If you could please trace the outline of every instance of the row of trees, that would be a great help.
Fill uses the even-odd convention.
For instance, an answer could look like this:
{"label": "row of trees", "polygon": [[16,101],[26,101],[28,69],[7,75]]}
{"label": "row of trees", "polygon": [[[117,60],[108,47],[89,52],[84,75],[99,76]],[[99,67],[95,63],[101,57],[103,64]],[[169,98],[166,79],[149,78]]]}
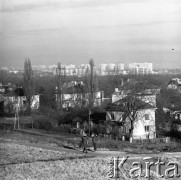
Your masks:
{"label": "row of trees", "polygon": [[[90,94],[88,101],[88,105],[86,102],[86,106],[89,108],[92,108],[95,98],[94,96],[94,92],[98,90],[98,86],[96,83],[97,77],[95,73],[94,72],[94,60],[92,59],[91,58],[89,62],[90,68],[91,69],[87,68],[87,72],[84,80],[85,82],[85,87],[79,87],[82,88],[81,91],[82,93],[86,93],[84,92],[85,88]],[[57,106],[60,112],[64,109],[62,109],[63,101],[63,96],[61,96],[65,93],[66,85],[66,75],[65,71],[66,71],[64,67],[62,67],[61,63],[58,63],[56,71],[55,84],[56,82],[57,92],[57,99],[58,101]],[[82,99],[76,99],[76,101],[74,101],[74,108],[78,108],[81,106],[79,105],[84,105],[84,103],[78,101],[82,101]]]}
{"label": "row of trees", "polygon": [[[162,88],[166,85],[165,83],[172,77],[168,76],[166,80],[165,76],[157,75],[138,76],[128,75],[127,76],[119,75],[99,77],[95,74],[94,69],[94,61],[92,58],[89,62],[90,67],[87,71],[87,75],[85,77],[77,78],[79,80],[83,80],[87,88],[91,95],[88,101],[89,102],[85,108],[92,109],[95,98],[93,93],[98,90],[98,83],[101,88],[99,89],[105,91],[107,96],[111,94],[115,87],[122,89],[130,89],[132,90],[129,94],[128,98],[126,100],[125,105],[126,103],[125,110],[126,116],[129,118],[131,126],[130,130],[130,134],[132,137],[133,129],[133,125],[137,118],[139,110],[148,103],[142,104],[138,104],[137,101],[138,97],[138,93],[142,93],[146,89],[145,82],[148,84],[152,84],[157,85]],[[67,81],[75,79],[75,77],[71,78],[66,76],[65,68],[59,62],[56,70],[56,74],[54,78],[42,78],[36,80],[37,85],[36,86],[37,91],[41,94],[41,98],[44,105],[48,108],[48,112],[51,114],[50,112],[60,114],[64,114],[62,107],[63,102],[62,95],[65,91],[64,90],[65,86],[64,86]],[[23,86],[24,86],[27,102],[27,110],[30,115],[31,109],[32,97],[35,92],[35,79],[35,75],[32,69],[30,58],[26,58],[24,63]],[[58,89],[58,93],[59,97],[58,105],[57,107],[55,103],[54,88],[56,85]],[[78,114],[74,112],[80,110],[77,110],[83,108],[77,105],[71,113]],[[133,83],[127,83],[130,79]],[[163,97],[160,101],[166,101]],[[65,122],[61,117],[60,121]],[[142,83],[134,83],[135,82],[144,82]],[[73,116],[70,117],[73,118]]]}
{"label": "row of trees", "polygon": [[31,108],[32,98],[35,92],[34,93],[33,84],[33,72],[30,59],[28,57],[26,60],[25,58],[24,67],[24,72],[23,77],[24,87],[27,103],[27,111],[29,115],[31,112]]}
{"label": "row of trees", "polygon": [[[29,58],[26,58],[24,62],[23,82],[18,82],[24,87],[26,99],[27,101],[27,113],[31,115],[31,110],[32,98],[36,91],[37,92],[41,94],[41,100],[43,104],[49,107],[49,110],[53,108],[58,108],[58,111],[61,112],[63,111],[62,106],[63,102],[62,95],[66,92],[64,91],[66,82],[70,79],[66,76],[65,69],[61,64],[59,61],[58,65],[57,65],[55,78],[48,78],[48,77],[43,80],[44,79],[36,79],[36,83],[35,81],[35,77],[36,75],[32,69],[32,67],[31,62]],[[90,109],[91,108],[94,102],[94,94],[95,90],[97,90],[96,78],[97,78],[94,72],[94,60],[92,59],[89,61],[90,69],[87,69],[87,74],[84,78],[86,88],[90,93],[91,94],[88,105]],[[54,97],[55,89],[55,85],[57,88],[58,96],[59,96],[58,100],[58,104],[55,105],[55,95]],[[40,82],[43,81],[45,82]]]}

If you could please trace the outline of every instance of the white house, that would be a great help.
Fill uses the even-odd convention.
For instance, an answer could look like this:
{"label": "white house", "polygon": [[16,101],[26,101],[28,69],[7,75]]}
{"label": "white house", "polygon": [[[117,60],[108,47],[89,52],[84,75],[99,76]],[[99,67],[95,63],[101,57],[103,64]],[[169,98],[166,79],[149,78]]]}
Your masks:
{"label": "white house", "polygon": [[[137,108],[136,115],[136,117],[133,124],[133,139],[148,139],[146,138],[152,139],[156,137],[155,118],[155,114],[156,108],[155,104],[152,103],[150,104],[140,100],[141,99],[137,99],[135,100],[139,103],[134,105],[138,107],[138,104],[139,104],[139,108]],[[120,100],[109,105],[106,110],[107,113],[106,118],[107,121],[118,122],[116,123],[120,124],[120,133],[129,135],[131,127],[130,118],[129,120],[127,106],[128,105],[127,97]]]}
{"label": "white house", "polygon": [[[84,83],[83,85],[81,81],[80,83],[72,84],[72,86],[64,88],[64,92],[61,95],[61,96],[58,94],[58,87],[55,88],[55,99],[58,107],[59,105],[60,107],[60,96],[61,98],[61,102],[63,110],[64,109],[74,108],[73,107],[79,106],[79,107],[88,105],[90,101],[91,97],[91,93],[84,87]],[[93,93],[93,106],[100,106],[102,103],[104,99],[104,92],[102,91],[97,91]]]}
{"label": "white house", "polygon": [[[4,111],[5,112],[9,113],[14,111],[15,107],[16,104],[18,103],[20,110],[24,111],[25,109],[26,111],[27,106],[26,106],[27,104],[27,100],[25,95],[24,92],[23,88],[16,88],[15,90],[10,92],[3,95],[3,99]],[[36,110],[39,109],[40,103],[40,96],[39,94],[37,95],[33,95],[32,97],[31,104],[31,108],[32,110]]]}
{"label": "white house", "polygon": [[181,92],[181,79],[175,78],[174,78],[170,80],[168,84],[167,89],[179,90],[177,91],[180,92]]}
{"label": "white house", "polygon": [[131,79],[127,79],[124,83],[123,79],[122,81],[119,88],[115,88],[115,89],[112,95],[112,102],[115,102],[126,97],[127,95],[135,93],[139,96],[140,96],[140,99],[151,102],[152,100],[152,103],[156,104],[156,95],[160,93],[160,89],[159,87],[149,83],[147,81],[137,82]]}

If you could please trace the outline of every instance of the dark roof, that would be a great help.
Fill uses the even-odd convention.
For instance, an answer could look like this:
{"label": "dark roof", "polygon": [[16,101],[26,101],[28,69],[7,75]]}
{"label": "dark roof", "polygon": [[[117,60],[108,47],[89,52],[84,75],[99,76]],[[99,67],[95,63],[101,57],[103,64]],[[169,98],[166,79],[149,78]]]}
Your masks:
{"label": "dark roof", "polygon": [[106,112],[96,112],[90,115],[91,120],[95,123],[98,123],[102,120],[106,120]]}
{"label": "dark roof", "polygon": [[148,89],[152,89],[152,90],[156,89],[160,89],[161,88],[155,85],[150,83],[151,82],[145,81],[136,81],[132,79],[133,80],[128,81],[130,82],[125,83],[125,85],[121,88],[125,90],[129,90],[133,87],[134,89],[139,91],[140,90],[142,91]]}
{"label": "dark roof", "polygon": [[23,88],[17,88],[13,91],[19,96],[24,96],[25,94],[25,92]]}
{"label": "dark roof", "polygon": [[4,97],[18,97],[18,95],[13,91],[10,92],[5,94],[4,93]]}
{"label": "dark roof", "polygon": [[151,89],[154,90],[159,89],[161,88],[157,86],[148,82],[149,81],[144,81],[142,82],[138,82],[137,84],[138,86],[142,86],[146,89]]}
{"label": "dark roof", "polygon": [[16,88],[15,90],[8,93],[4,94],[5,97],[13,97],[24,96],[25,94],[24,89],[22,88]]}
{"label": "dark roof", "polygon": [[181,110],[181,96],[176,95],[176,96],[169,97],[168,103],[167,103],[165,107],[173,111],[176,111]]}
{"label": "dark roof", "polygon": [[[126,96],[126,97],[117,101],[113,103],[109,103],[106,108],[107,111],[120,111],[125,112],[127,111],[127,107],[130,106],[134,106],[133,108],[138,110],[143,109],[148,109],[155,108],[155,106],[152,106],[152,105],[141,100],[135,97],[130,96]],[[131,103],[132,102],[134,103]]]}
{"label": "dark roof", "polygon": [[87,88],[84,86],[77,85],[77,86],[68,87],[63,89],[63,93],[68,94],[74,94],[83,93],[87,93],[88,92],[88,88]]}
{"label": "dark roof", "polygon": [[72,121],[75,123],[78,122],[83,122],[82,118],[78,117],[80,116],[75,116],[77,117],[74,117]]}

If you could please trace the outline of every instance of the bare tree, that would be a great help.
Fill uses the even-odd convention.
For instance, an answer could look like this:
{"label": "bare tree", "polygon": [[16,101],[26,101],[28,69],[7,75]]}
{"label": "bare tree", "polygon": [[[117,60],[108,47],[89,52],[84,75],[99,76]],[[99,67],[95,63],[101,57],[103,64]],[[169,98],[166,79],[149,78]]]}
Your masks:
{"label": "bare tree", "polygon": [[73,106],[75,109],[84,108],[86,105],[86,100],[85,85],[83,84],[78,84],[78,85],[71,87],[73,88],[73,92],[72,97]]}
{"label": "bare tree", "polygon": [[28,58],[26,58],[24,62],[24,72],[23,76],[24,80],[25,94],[27,102],[27,111],[29,115],[31,112],[31,105],[33,94],[33,73],[30,59]]}
{"label": "bare tree", "polygon": [[92,59],[89,60],[90,70],[90,89],[91,97],[90,102],[90,106],[94,105],[93,104],[94,89],[94,60]]}
{"label": "bare tree", "polygon": [[[126,83],[121,86],[121,91],[125,90],[125,95],[121,96],[122,92],[121,93],[117,95],[119,96],[117,102],[114,103],[107,107],[107,110],[111,112],[112,110],[112,116],[114,115],[114,119],[113,120],[116,119],[121,122],[123,122],[122,126],[123,125],[124,126],[129,124],[129,135],[131,139],[133,136],[133,132],[135,125],[138,121],[143,119],[142,115],[143,111],[147,109],[155,109],[156,105],[154,94],[153,96],[147,95],[145,93],[145,87],[141,85],[139,84],[141,83],[137,83],[133,82],[135,83]],[[144,120],[143,120],[143,124],[144,124]]]}
{"label": "bare tree", "polygon": [[123,99],[123,100],[125,103],[125,111],[126,117],[128,117],[130,125],[130,137],[133,137],[133,131],[135,122],[138,120],[139,111],[143,109],[146,104],[138,99],[138,97],[136,97],[136,96],[132,94],[133,95],[130,95]]}
{"label": "bare tree", "polygon": [[62,67],[61,63],[59,62],[56,69],[56,79],[57,95],[56,99],[57,103],[57,108],[61,111],[62,111],[63,99],[63,90],[65,82],[66,77],[65,68],[66,67]]}
{"label": "bare tree", "polygon": [[16,101],[14,105],[15,107],[15,114],[14,125],[14,129],[16,129],[16,125],[17,123],[17,128],[20,129],[20,120],[19,116],[20,106],[19,108],[20,104],[19,99],[17,99],[17,103]]}
{"label": "bare tree", "polygon": [[98,89],[98,85],[97,78],[95,71],[95,68],[94,61],[95,60],[91,59],[90,58],[89,63],[90,68],[87,68],[86,73],[86,81],[87,89],[90,94],[90,96],[88,98],[88,105],[90,109],[91,109],[95,101],[95,93]]}

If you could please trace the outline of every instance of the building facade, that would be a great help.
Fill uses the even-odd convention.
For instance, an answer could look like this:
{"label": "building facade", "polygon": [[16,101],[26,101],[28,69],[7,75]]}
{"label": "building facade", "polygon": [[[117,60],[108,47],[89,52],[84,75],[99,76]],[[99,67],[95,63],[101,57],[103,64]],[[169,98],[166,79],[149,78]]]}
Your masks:
{"label": "building facade", "polygon": [[[137,99],[140,105],[143,103],[142,108],[139,108],[136,113],[137,114],[133,122],[133,134],[132,132],[133,139],[151,139],[156,138],[156,132],[155,115],[156,107],[150,104],[148,104]],[[116,102],[115,102],[108,106],[106,110],[107,115],[106,116],[106,121],[114,122],[115,123],[120,124],[119,129],[120,136],[127,135],[125,136],[130,136],[131,124],[130,117],[128,116],[126,107],[125,102],[123,104],[121,100]]]}
{"label": "building facade", "polygon": [[178,78],[174,78],[170,80],[168,84],[167,89],[177,90],[180,94],[181,92],[181,79]]}
{"label": "building facade", "polygon": [[58,88],[56,85],[55,90],[55,99],[58,107],[62,106],[63,109],[67,110],[71,108],[77,107],[81,107],[89,105],[89,104],[92,100],[93,106],[100,106],[104,100],[104,92],[102,91],[94,91],[93,94],[93,98],[90,92],[83,82],[84,81],[76,82],[78,81],[73,81],[68,83],[67,83],[63,89],[62,87],[61,96],[59,92],[58,93]]}
{"label": "building facade", "polygon": [[152,74],[153,72],[153,64],[151,63],[130,63],[129,66],[129,73],[132,74]]}

